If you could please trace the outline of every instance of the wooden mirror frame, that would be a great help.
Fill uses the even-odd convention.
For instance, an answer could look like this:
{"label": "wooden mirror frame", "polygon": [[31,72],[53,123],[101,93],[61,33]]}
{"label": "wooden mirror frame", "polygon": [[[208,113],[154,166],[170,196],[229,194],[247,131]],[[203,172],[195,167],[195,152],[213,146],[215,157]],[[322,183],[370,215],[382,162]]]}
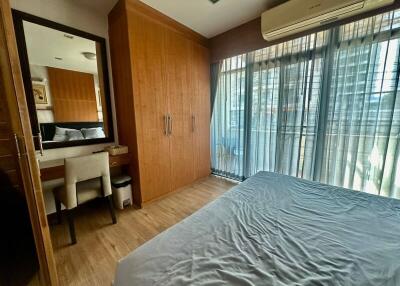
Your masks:
{"label": "wooden mirror frame", "polygon": [[[31,126],[35,139],[37,139],[40,132],[40,128],[37,116],[32,84],[30,68],[28,55],[23,25],[23,21],[29,22],[67,33],[94,41],[100,44],[101,54],[101,61],[103,70],[104,88],[105,104],[103,101],[102,103],[106,109],[107,115],[108,137],[104,138],[90,139],[70,141],[60,142],[49,142],[43,143],[43,149],[51,149],[87,145],[106,143],[114,142],[114,135],[111,104],[110,89],[106,44],[106,40],[103,38],[80,30],[23,12],[13,9],[12,12],[20,62],[22,73],[25,91],[28,107]],[[39,140],[34,140],[36,150],[40,150],[40,144]]]}

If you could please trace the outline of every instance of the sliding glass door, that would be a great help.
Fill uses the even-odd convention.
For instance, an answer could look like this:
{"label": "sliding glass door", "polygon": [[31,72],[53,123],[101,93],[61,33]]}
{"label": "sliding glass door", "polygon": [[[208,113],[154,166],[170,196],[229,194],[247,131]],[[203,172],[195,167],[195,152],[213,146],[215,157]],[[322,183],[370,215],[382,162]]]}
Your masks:
{"label": "sliding glass door", "polygon": [[247,164],[248,176],[263,170],[282,173],[295,176],[310,178],[313,164],[313,153],[315,149],[316,133],[318,114],[318,104],[320,100],[322,80],[322,71],[324,67],[324,57],[327,47],[328,32],[322,32],[256,52],[252,72],[251,104],[247,106],[250,111],[249,132],[250,138],[248,148],[248,160]]}
{"label": "sliding glass door", "polygon": [[319,33],[247,54],[224,60],[222,64],[214,101],[212,124],[212,161],[214,173],[237,179],[242,179],[263,170],[283,173],[312,179],[313,157],[315,149],[318,115],[325,55],[327,51],[329,31]]}
{"label": "sliding glass door", "polygon": [[224,61],[221,66],[221,73],[218,80],[212,118],[211,146],[213,173],[241,180],[244,176],[244,148],[245,110],[246,66],[247,55],[241,55]]}
{"label": "sliding glass door", "polygon": [[271,171],[387,196],[400,197],[400,182],[399,143],[400,137],[399,48],[400,11],[393,11],[273,46],[247,54],[227,59],[219,64],[220,71],[216,86],[212,122],[212,164],[214,173],[237,179],[243,179],[260,171]]}

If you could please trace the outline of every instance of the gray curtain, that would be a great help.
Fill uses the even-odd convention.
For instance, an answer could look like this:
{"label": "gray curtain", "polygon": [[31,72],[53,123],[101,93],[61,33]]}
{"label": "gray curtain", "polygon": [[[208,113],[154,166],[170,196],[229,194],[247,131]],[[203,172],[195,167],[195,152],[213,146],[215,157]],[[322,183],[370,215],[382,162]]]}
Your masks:
{"label": "gray curtain", "polygon": [[323,80],[324,60],[327,49],[329,32],[321,32],[265,49],[256,52],[254,67],[252,71],[252,77],[253,87],[251,93],[252,101],[249,125],[251,141],[248,147],[249,157],[247,168],[250,176],[262,170],[276,172],[304,178],[312,179],[314,151],[316,146],[318,121],[318,110],[321,94],[321,88]]}
{"label": "gray curtain", "polygon": [[215,173],[239,179],[245,178],[263,170],[277,172],[371,193],[400,198],[400,97],[399,93],[400,23],[400,11],[396,10],[334,28],[222,61],[222,66],[215,90],[215,102],[212,123],[212,166]]}
{"label": "gray curtain", "polygon": [[210,85],[210,89],[211,101],[210,99],[211,105],[211,117],[214,109],[214,104],[216,96],[218,81],[221,71],[222,62],[218,62],[216,63],[212,63],[210,67],[210,77],[211,81]]}

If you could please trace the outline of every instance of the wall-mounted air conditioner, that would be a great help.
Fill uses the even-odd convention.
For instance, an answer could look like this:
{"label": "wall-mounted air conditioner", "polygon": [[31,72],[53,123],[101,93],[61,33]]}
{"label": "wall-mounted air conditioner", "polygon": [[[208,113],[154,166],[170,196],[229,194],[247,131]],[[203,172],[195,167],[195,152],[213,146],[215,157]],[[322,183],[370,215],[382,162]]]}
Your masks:
{"label": "wall-mounted air conditioner", "polygon": [[271,41],[291,35],[329,23],[365,12],[374,9],[392,4],[395,0],[291,0],[264,12],[262,15],[262,32],[263,36],[267,41]]}

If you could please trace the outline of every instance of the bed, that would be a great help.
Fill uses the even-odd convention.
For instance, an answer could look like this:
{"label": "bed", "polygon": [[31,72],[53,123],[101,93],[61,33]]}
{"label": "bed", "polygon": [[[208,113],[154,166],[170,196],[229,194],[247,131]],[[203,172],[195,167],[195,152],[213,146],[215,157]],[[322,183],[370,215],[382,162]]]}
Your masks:
{"label": "bed", "polygon": [[400,285],[400,201],[267,172],[260,172],[226,193],[194,214],[149,241],[118,262],[114,286],[137,285],[272,285],[276,286],[291,285]]}
{"label": "bed", "polygon": [[58,141],[54,141],[53,139],[56,132],[56,127],[58,127],[70,129],[80,130],[83,128],[103,128],[103,122],[62,122],[64,123],[58,122],[54,122],[56,123],[41,123],[40,126],[40,130],[42,137],[42,139],[44,143],[49,142],[60,142]]}

